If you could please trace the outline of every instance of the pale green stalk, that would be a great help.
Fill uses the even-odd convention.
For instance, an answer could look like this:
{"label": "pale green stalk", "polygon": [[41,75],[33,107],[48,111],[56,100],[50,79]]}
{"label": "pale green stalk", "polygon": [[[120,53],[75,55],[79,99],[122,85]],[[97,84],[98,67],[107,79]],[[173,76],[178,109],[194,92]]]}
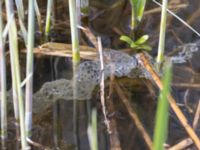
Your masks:
{"label": "pale green stalk", "polygon": [[62,127],[61,122],[61,116],[59,112],[60,112],[60,105],[58,101],[55,101],[53,105],[53,132],[54,148],[56,149],[60,149],[61,145],[62,137],[62,132],[61,125]]}
{"label": "pale green stalk", "polygon": [[[24,107],[22,91],[20,84],[21,84],[20,73],[19,61],[18,50],[17,31],[15,20],[13,19],[11,22],[11,24],[9,30],[9,41],[10,55],[11,65],[12,77],[13,87],[14,93],[16,93],[18,100],[19,109],[20,125],[21,144],[23,150],[27,149],[28,147],[26,139],[25,129],[24,114]],[[6,0],[5,2],[6,4],[7,18],[9,18],[14,14],[13,5],[13,1],[11,0]]]}
{"label": "pale green stalk", "polygon": [[[17,92],[16,87],[17,89],[16,82],[14,71],[13,71],[15,66],[11,64],[12,81],[12,91],[13,101],[14,113],[16,121],[16,125],[18,128],[19,118],[19,108],[18,103]],[[9,35],[9,29],[11,28],[14,18],[14,14],[10,14],[8,19],[7,24],[4,30],[5,32],[7,32],[4,37],[5,39],[7,36],[8,33]],[[6,29],[7,31],[5,31]],[[8,17],[8,14],[7,15]]]}
{"label": "pale green stalk", "polygon": [[135,27],[136,23],[136,19],[135,16],[136,18],[135,11],[136,13],[135,8],[136,8],[135,5],[135,0],[130,0],[131,6],[131,29],[132,31]]}
{"label": "pale green stalk", "polygon": [[45,41],[47,41],[50,31],[50,26],[51,18],[51,14],[52,8],[53,0],[48,0],[47,7],[46,21],[45,30]]}
{"label": "pale green stalk", "polygon": [[25,17],[24,16],[24,12],[23,1],[21,0],[15,0],[15,4],[16,4],[19,18],[23,19],[22,20],[23,22]]}
{"label": "pale green stalk", "polygon": [[3,33],[3,40],[4,44],[8,35],[9,28],[12,20],[13,20],[14,16],[13,14],[8,20],[7,23],[4,28]]}
{"label": "pale green stalk", "polygon": [[34,0],[34,2],[35,8],[34,6],[36,15],[39,28],[39,31],[42,32],[42,24],[41,13],[40,13],[38,5],[37,0]]}
{"label": "pale green stalk", "polygon": [[91,150],[98,150],[98,143],[97,128],[97,114],[96,110],[92,110],[92,115],[91,122],[88,127],[88,135],[90,147]]}
{"label": "pale green stalk", "polygon": [[[168,96],[170,92],[171,74],[171,64],[167,66],[166,65],[163,81],[164,87],[160,94],[159,98],[157,111],[156,114],[156,123],[154,133],[154,138],[153,149],[156,150],[160,150],[164,149],[163,145],[166,140],[167,136],[168,120],[168,113],[169,105],[167,99],[167,94]],[[159,44],[158,49],[158,53],[156,61],[157,61],[158,69],[160,69],[160,65],[162,62],[164,58],[165,39],[166,29],[166,24],[167,10],[168,0],[163,0],[162,7],[161,19],[160,30]]]}
{"label": "pale green stalk", "polygon": [[3,26],[2,9],[2,1],[0,1],[0,91],[1,107],[1,139],[3,140],[7,138],[7,95],[6,86],[7,88],[6,81],[6,60],[4,44],[3,33]]}
{"label": "pale green stalk", "polygon": [[[26,84],[26,94],[25,98],[26,102],[25,123],[26,129],[26,133],[29,137],[31,135],[32,123],[32,106],[33,88],[33,56],[34,38],[34,27],[35,21],[34,6],[34,2],[33,0],[29,0],[29,4],[28,25],[28,39],[27,52],[27,56],[26,73],[26,77],[29,77]],[[31,75],[30,77],[28,76]]]}
{"label": "pale green stalk", "polygon": [[81,25],[81,0],[75,0],[76,2],[76,6],[77,20],[77,24],[80,25]]}
{"label": "pale green stalk", "polygon": [[52,22],[52,26],[54,27],[56,23],[56,14],[57,16],[56,12],[57,14],[56,9],[57,5],[57,1],[53,1],[52,4],[52,12],[51,10],[52,14],[51,18]]}
{"label": "pale green stalk", "polygon": [[165,41],[166,28],[166,24],[167,10],[168,0],[163,0],[162,7],[161,19],[160,30],[159,42],[158,51],[157,59],[156,60],[159,66],[161,64],[164,58]]}
{"label": "pale green stalk", "polygon": [[169,104],[167,98],[170,92],[170,85],[172,76],[171,65],[172,64],[167,64],[164,71],[163,85],[164,85],[163,89],[160,93],[158,103],[156,115],[156,121],[154,133],[153,149],[156,150],[164,150],[164,144],[166,140],[168,133],[168,118]]}
{"label": "pale green stalk", "polygon": [[[77,67],[80,61],[79,43],[78,31],[77,26],[78,26],[77,22],[78,18],[77,17],[77,13],[76,0],[69,0],[69,5],[70,23],[71,33],[72,49],[72,53],[73,71],[73,77],[76,73]],[[77,94],[77,87],[78,87],[77,83],[77,79],[74,77],[73,80],[73,101],[73,118],[74,128],[73,126],[74,134],[74,141],[77,147],[80,146],[76,143],[78,143],[77,132],[78,125],[77,122],[77,98],[76,100]]]}
{"label": "pale green stalk", "polygon": [[143,14],[146,4],[146,0],[140,0],[138,1],[137,12],[137,18],[139,22],[142,20]]}
{"label": "pale green stalk", "polygon": [[26,46],[27,44],[27,31],[24,24],[24,9],[22,0],[15,0],[15,3],[17,7],[18,17],[20,27],[22,34],[25,44]]}
{"label": "pale green stalk", "polygon": [[77,25],[77,20],[76,5],[76,1],[74,0],[69,0],[69,7],[70,19],[71,35],[72,47],[73,59],[73,63],[79,63],[80,59],[79,44],[78,30]]}
{"label": "pale green stalk", "polygon": [[[13,102],[14,111],[14,115],[16,120],[16,127],[19,127],[18,122],[19,124],[19,108],[18,103],[16,90],[15,92],[14,88],[12,88]],[[5,43],[5,40],[8,34],[8,32],[14,18],[14,14],[10,15],[8,19],[6,20],[8,20],[3,32],[3,39]],[[16,83],[14,79],[13,79],[12,83],[12,87],[16,87]],[[13,67],[11,64],[11,68]],[[11,70],[13,70],[12,68]]]}

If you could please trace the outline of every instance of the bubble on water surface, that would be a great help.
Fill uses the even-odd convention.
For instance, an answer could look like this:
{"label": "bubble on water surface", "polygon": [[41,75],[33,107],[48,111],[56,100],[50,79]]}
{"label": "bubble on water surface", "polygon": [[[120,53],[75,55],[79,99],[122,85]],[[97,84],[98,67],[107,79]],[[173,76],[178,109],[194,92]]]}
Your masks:
{"label": "bubble on water surface", "polygon": [[[78,100],[86,100],[91,98],[92,92],[96,85],[98,85],[100,81],[101,73],[103,72],[105,77],[105,79],[109,77],[111,73],[112,74],[118,77],[127,76],[132,72],[130,71],[137,68],[137,61],[135,57],[132,57],[125,53],[118,51],[111,50],[103,53],[105,59],[104,64],[105,68],[102,72],[101,70],[99,61],[86,61],[81,63],[78,68],[75,77],[74,75],[76,82],[77,80],[77,91],[75,97],[73,97],[73,79],[71,80],[62,79],[53,81],[51,82],[46,82],[39,91],[35,94],[34,95],[34,104],[35,112],[39,112],[41,111],[40,107],[38,107],[40,102],[43,101],[44,105],[46,105],[42,107],[48,108],[52,101],[60,100],[59,99],[73,100],[73,98],[77,99]],[[111,70],[114,69],[113,71]]]}

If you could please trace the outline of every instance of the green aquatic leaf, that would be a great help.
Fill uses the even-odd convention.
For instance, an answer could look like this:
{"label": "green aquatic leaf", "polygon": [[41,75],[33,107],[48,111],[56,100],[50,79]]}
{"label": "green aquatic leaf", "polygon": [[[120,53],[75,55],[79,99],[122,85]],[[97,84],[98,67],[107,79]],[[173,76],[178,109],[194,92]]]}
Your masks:
{"label": "green aquatic leaf", "polygon": [[136,12],[137,10],[136,15],[137,13],[136,17],[137,15],[137,20],[140,22],[143,16],[144,8],[145,10],[146,0],[138,0],[136,7]]}
{"label": "green aquatic leaf", "polygon": [[139,46],[135,49],[138,49],[147,51],[151,51],[152,49],[152,47],[147,44],[144,44]]}
{"label": "green aquatic leaf", "polygon": [[147,44],[144,43],[148,40],[149,36],[148,35],[144,35],[138,39],[138,40],[134,42],[129,36],[123,35],[120,37],[120,41],[121,40],[129,44],[130,47],[134,49],[141,50],[151,51],[153,49]]}
{"label": "green aquatic leaf", "polygon": [[134,42],[135,44],[140,45],[145,43],[149,38],[149,36],[147,35],[143,35],[143,36],[139,38],[139,39]]}
{"label": "green aquatic leaf", "polygon": [[121,40],[129,44],[130,45],[133,43],[132,39],[130,37],[123,35],[120,37],[120,41]]}
{"label": "green aquatic leaf", "polygon": [[135,44],[135,42],[132,42],[130,46],[132,48],[136,48],[140,45]]}

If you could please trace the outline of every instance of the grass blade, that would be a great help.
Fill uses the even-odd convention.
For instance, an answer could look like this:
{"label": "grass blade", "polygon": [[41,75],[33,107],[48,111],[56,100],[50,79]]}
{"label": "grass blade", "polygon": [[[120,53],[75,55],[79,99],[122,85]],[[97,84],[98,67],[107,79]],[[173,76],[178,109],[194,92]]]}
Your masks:
{"label": "grass blade", "polygon": [[154,150],[160,150],[164,149],[163,146],[164,142],[165,142],[167,137],[168,121],[168,116],[169,104],[167,98],[170,92],[170,86],[172,74],[171,69],[171,64],[167,64],[167,67],[166,65],[163,81],[164,85],[163,89],[160,93],[158,103],[156,115],[156,121],[154,133],[154,145],[153,143]]}

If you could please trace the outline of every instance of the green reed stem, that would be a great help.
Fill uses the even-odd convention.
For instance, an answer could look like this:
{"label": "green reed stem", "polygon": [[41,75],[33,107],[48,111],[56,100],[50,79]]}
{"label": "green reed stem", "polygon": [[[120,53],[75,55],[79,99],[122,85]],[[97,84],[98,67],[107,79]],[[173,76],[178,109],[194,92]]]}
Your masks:
{"label": "green reed stem", "polygon": [[[9,29],[9,43],[10,53],[11,67],[12,75],[13,89],[17,96],[19,108],[20,126],[21,143],[22,147],[23,150],[27,149],[28,147],[26,139],[25,127],[24,116],[24,106],[22,92],[21,85],[20,72],[19,61],[18,50],[17,31],[15,20],[13,19],[11,22]],[[13,1],[11,0],[7,0],[5,1],[6,5],[7,16],[8,20],[14,13],[13,5]]]}
{"label": "green reed stem", "polygon": [[77,118],[77,105],[78,103],[76,97],[77,99],[77,92],[78,83],[76,78],[75,77],[76,72],[78,65],[80,61],[79,43],[78,30],[77,28],[78,24],[77,25],[78,21],[77,14],[76,0],[69,0],[69,5],[70,23],[71,33],[72,49],[72,53],[73,71],[73,105],[73,120],[74,128],[73,126],[74,137],[74,141],[78,150],[79,145],[78,144],[78,138],[77,133],[78,129]]}
{"label": "green reed stem", "polygon": [[77,20],[76,5],[76,1],[74,0],[69,0],[69,6],[70,20],[71,34],[72,46],[72,50],[73,56],[72,54],[73,63],[79,63],[80,61],[79,43],[78,31],[77,26]]}
{"label": "green reed stem", "polygon": [[47,12],[46,17],[45,32],[45,41],[48,41],[48,37],[50,32],[51,16],[52,8],[53,0],[48,0],[47,5]]}
{"label": "green reed stem", "polygon": [[164,59],[164,56],[165,42],[166,26],[167,9],[168,1],[168,0],[163,0],[162,7],[161,19],[160,30],[159,42],[158,51],[157,59],[156,60],[158,65],[160,65]]}
{"label": "green reed stem", "polygon": [[163,145],[166,140],[168,132],[168,116],[169,104],[167,99],[167,95],[169,95],[170,91],[170,85],[172,76],[171,65],[172,64],[167,64],[165,67],[163,81],[163,85],[164,85],[163,89],[160,93],[158,103],[156,115],[156,121],[154,133],[154,142],[153,144],[154,150],[162,150],[164,149]]}
{"label": "green reed stem", "polygon": [[3,140],[7,138],[7,95],[6,86],[7,88],[6,81],[6,60],[4,44],[3,33],[3,26],[2,9],[2,0],[0,3],[0,87],[1,93],[0,91],[1,107],[1,138]]}
{"label": "green reed stem", "polygon": [[137,6],[137,20],[140,22],[142,20],[143,14],[146,4],[146,0],[139,0]]}
{"label": "green reed stem", "polygon": [[32,106],[33,88],[33,61],[34,54],[33,56],[34,38],[34,28],[35,20],[34,5],[34,1],[32,0],[28,2],[30,3],[29,4],[28,25],[28,39],[27,52],[27,56],[26,73],[26,77],[28,77],[28,79],[26,85],[26,94],[25,98],[26,102],[25,122],[26,130],[27,135],[29,136],[31,135],[32,123]]}
{"label": "green reed stem", "polygon": [[134,30],[136,23],[136,18],[135,11],[136,13],[135,6],[135,0],[130,0],[131,6],[131,30]]}

